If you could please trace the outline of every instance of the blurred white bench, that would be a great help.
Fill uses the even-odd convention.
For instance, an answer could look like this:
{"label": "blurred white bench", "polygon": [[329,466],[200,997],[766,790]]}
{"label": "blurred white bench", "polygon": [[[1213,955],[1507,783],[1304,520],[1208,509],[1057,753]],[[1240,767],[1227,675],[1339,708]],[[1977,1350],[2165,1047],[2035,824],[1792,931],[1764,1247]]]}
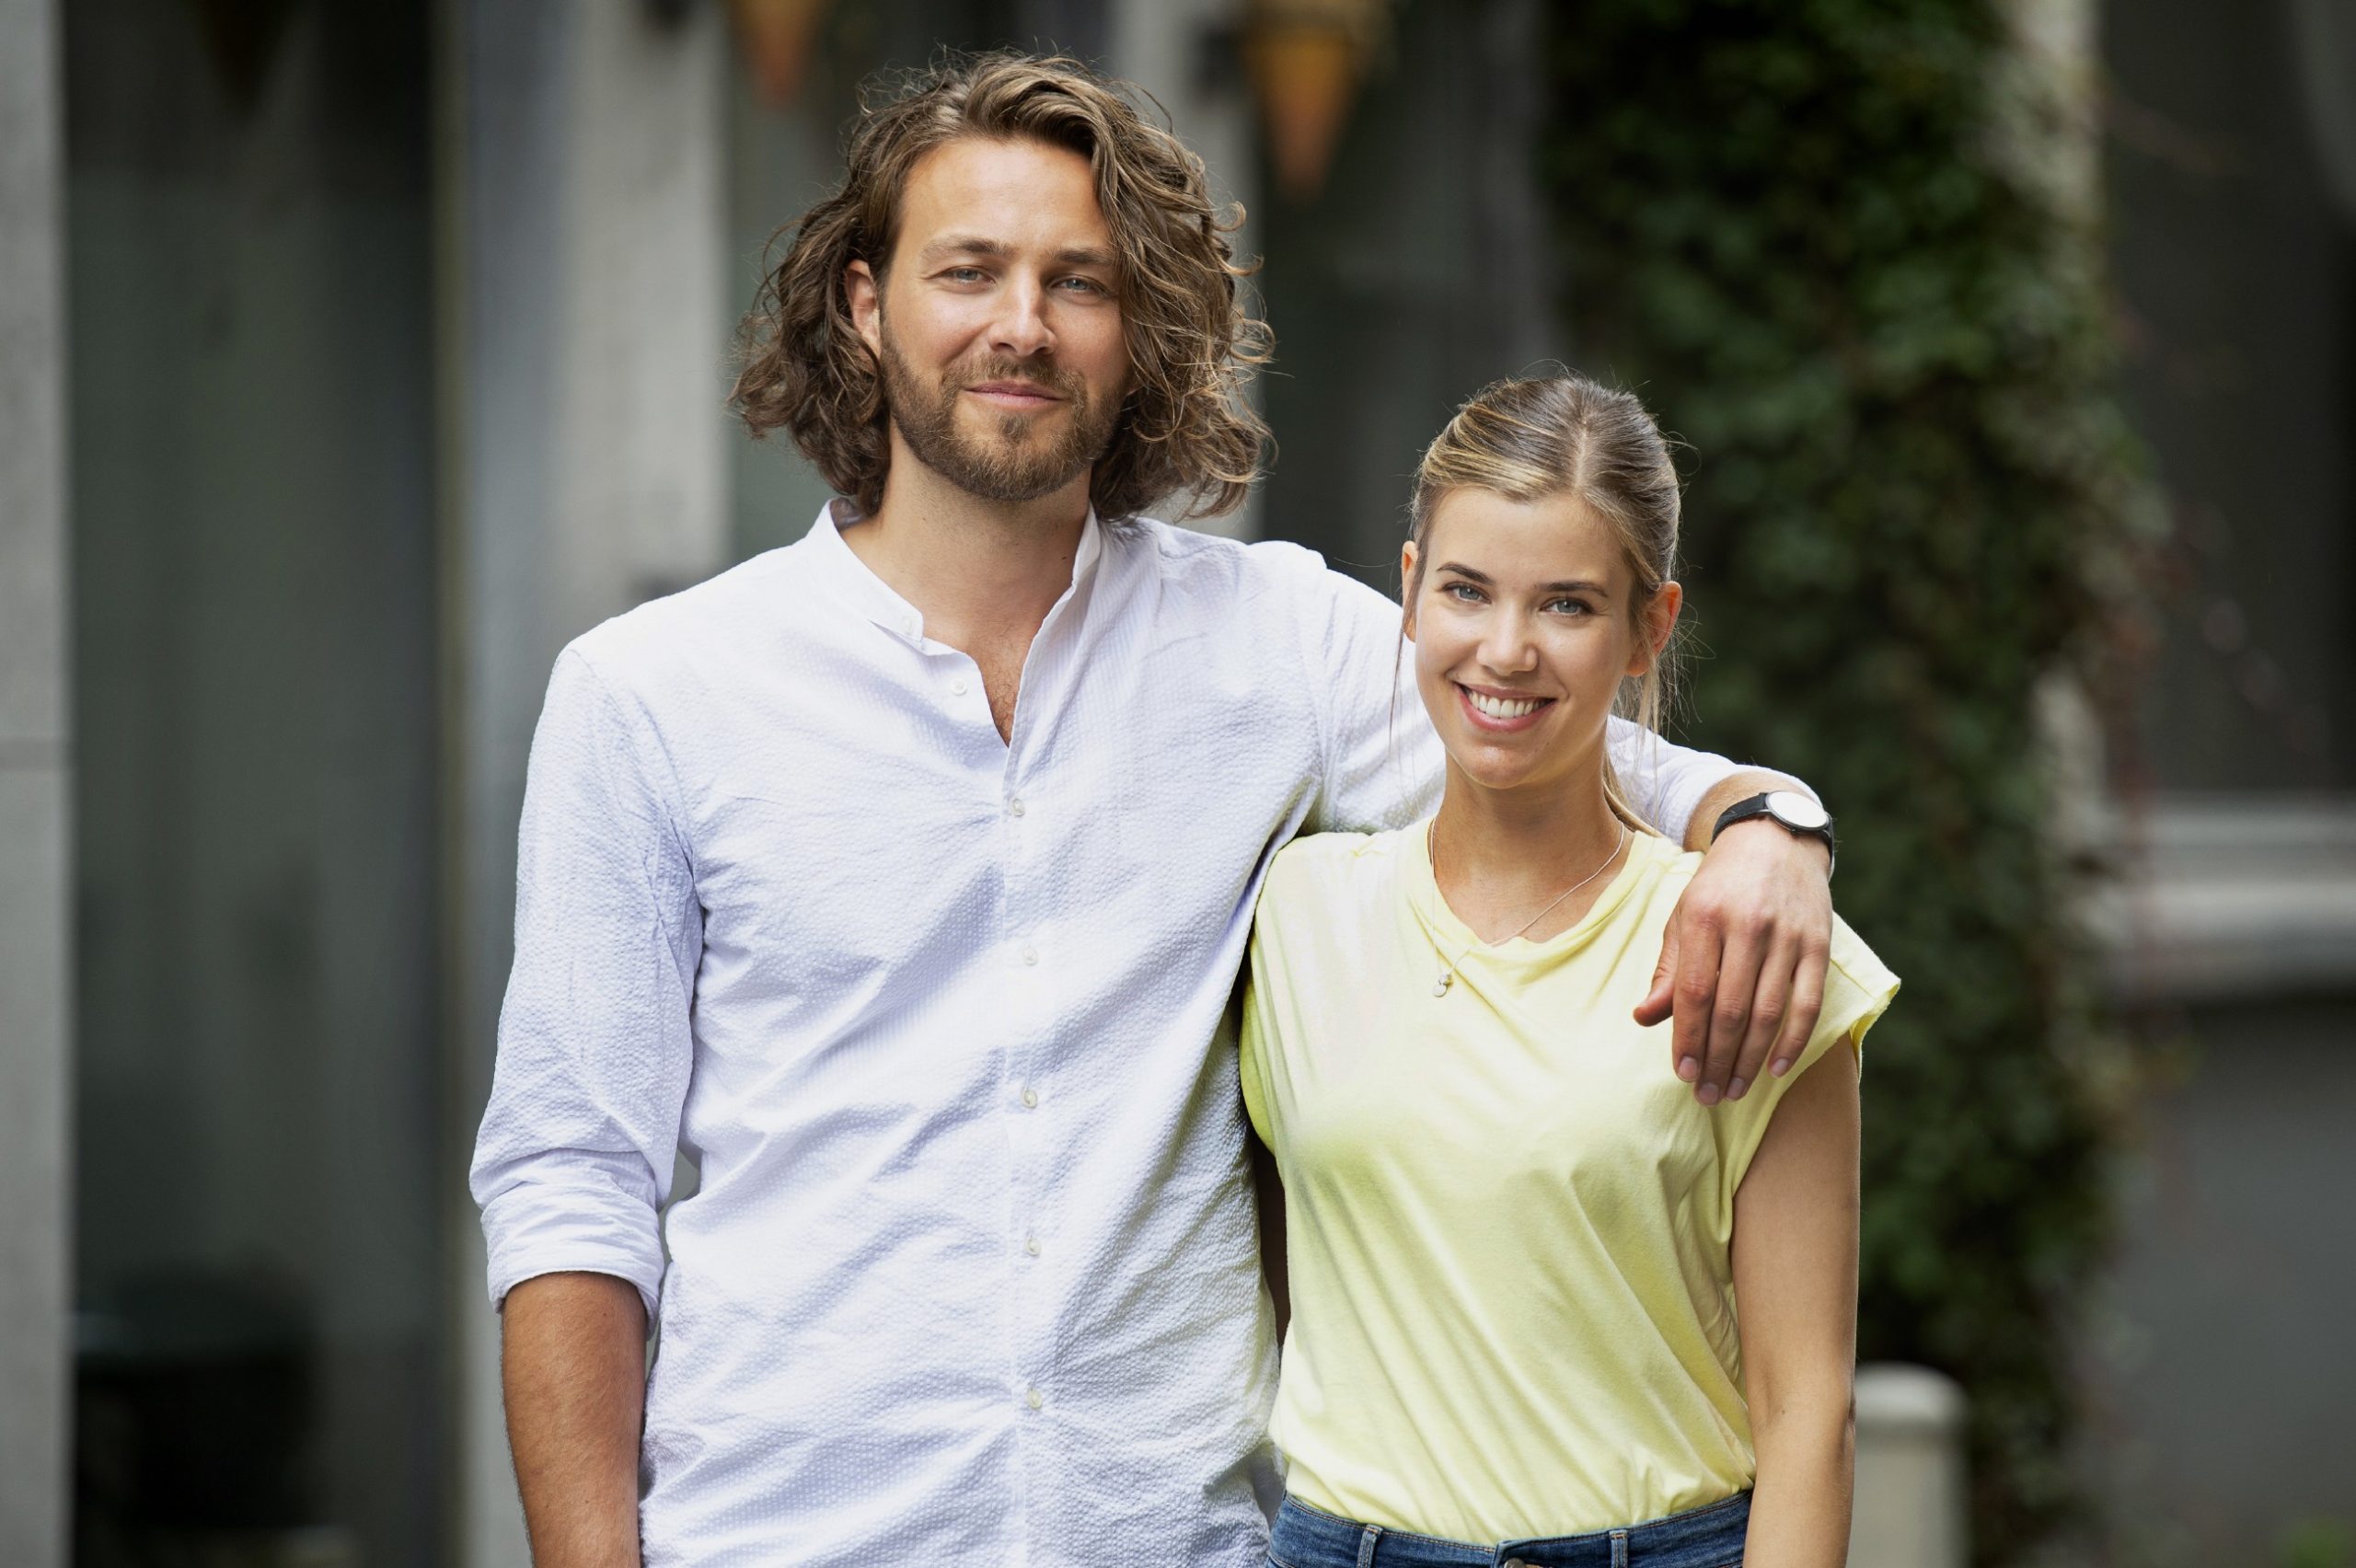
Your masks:
{"label": "blurred white bench", "polygon": [[1968,1559],[1963,1439],[1965,1400],[1960,1387],[1942,1373],[1907,1364],[1861,1366],[1856,1376],[1856,1472],[1849,1568],[1963,1568]]}

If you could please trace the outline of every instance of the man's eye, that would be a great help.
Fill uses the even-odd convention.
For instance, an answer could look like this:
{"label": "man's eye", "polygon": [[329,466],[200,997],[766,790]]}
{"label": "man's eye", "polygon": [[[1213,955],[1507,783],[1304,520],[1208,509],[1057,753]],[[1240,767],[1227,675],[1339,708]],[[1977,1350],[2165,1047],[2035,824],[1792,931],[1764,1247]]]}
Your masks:
{"label": "man's eye", "polygon": [[943,275],[946,281],[956,282],[977,282],[983,281],[987,275],[979,269],[971,267],[959,267],[948,270]]}
{"label": "man's eye", "polygon": [[1102,295],[1110,293],[1103,284],[1091,278],[1074,276],[1060,281],[1059,286],[1068,287],[1070,291],[1092,294]]}

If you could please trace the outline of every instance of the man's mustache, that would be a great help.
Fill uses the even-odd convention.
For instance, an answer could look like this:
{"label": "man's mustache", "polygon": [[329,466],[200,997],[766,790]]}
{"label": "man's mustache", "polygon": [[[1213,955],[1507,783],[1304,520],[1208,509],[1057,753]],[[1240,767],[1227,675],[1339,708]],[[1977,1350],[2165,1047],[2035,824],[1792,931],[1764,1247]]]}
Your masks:
{"label": "man's mustache", "polygon": [[959,389],[992,382],[1026,382],[1077,401],[1085,390],[1079,377],[1048,365],[1011,360],[998,360],[985,363],[964,373],[955,373],[954,384]]}

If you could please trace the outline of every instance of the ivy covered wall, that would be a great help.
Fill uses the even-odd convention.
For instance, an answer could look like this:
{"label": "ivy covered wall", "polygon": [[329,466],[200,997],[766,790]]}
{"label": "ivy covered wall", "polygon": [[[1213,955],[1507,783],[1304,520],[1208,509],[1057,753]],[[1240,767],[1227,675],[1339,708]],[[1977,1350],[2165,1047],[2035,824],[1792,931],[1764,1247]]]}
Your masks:
{"label": "ivy covered wall", "polygon": [[1927,1363],[1958,1377],[1970,1396],[1974,1551],[1982,1563],[2015,1563],[2070,1516],[2068,1334],[2104,1239],[2105,1123],[2087,1072],[2104,1040],[2085,956],[2062,913],[2070,872],[2049,838],[2051,807],[2036,720],[2040,681],[2068,666],[2100,682],[2118,571],[2138,525],[2140,473],[2117,406],[2095,234],[2022,150],[2074,133],[2035,90],[1993,0],[1588,0],[1553,7],[1545,171],[1580,363],[1637,391],[1690,446],[1686,579],[1697,621],[1690,732],[1700,744],[1796,769],[1820,788],[1844,824],[1837,903],[1906,983],[1868,1053],[1862,1355]]}

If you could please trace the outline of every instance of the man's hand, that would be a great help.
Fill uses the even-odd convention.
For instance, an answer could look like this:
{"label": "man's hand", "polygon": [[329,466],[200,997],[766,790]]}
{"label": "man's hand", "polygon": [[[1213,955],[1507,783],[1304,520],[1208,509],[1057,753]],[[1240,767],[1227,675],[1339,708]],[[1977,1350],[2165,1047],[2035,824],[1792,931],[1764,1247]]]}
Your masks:
{"label": "man's hand", "polygon": [[[1636,1021],[1648,1027],[1673,1017],[1672,1055],[1675,1070],[1704,1106],[1743,1096],[1764,1066],[1780,1077],[1797,1060],[1812,1033],[1821,1007],[1832,919],[1829,885],[1830,852],[1819,840],[1795,836],[1770,819],[1755,818],[1732,825],[1709,847],[1701,866],[1671,916],[1651,991],[1634,1011]],[[1696,832],[1705,832],[1726,806],[1710,800],[1695,813]]]}

